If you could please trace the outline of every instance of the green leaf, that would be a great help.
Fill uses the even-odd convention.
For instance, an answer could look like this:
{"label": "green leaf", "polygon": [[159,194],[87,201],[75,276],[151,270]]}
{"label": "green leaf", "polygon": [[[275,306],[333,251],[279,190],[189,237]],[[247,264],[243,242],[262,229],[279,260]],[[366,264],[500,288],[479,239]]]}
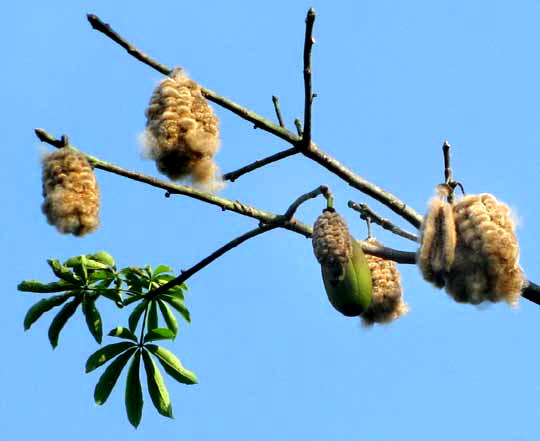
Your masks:
{"label": "green leaf", "polygon": [[121,270],[119,274],[124,276],[128,289],[132,291],[141,293],[148,288],[149,284],[149,280],[144,273],[135,267],[129,267]]}
{"label": "green leaf", "polygon": [[16,288],[20,291],[26,292],[45,293],[50,293],[66,291],[77,288],[77,286],[64,280],[60,280],[55,282],[48,283],[44,283],[39,281],[33,280],[25,280],[20,283]]}
{"label": "green leaf", "polygon": [[81,296],[77,296],[70,302],[64,305],[62,308],[54,318],[51,323],[48,333],[49,340],[53,349],[57,347],[58,343],[59,335],[64,326],[69,319],[75,312],[77,308],[81,302]]}
{"label": "green leaf", "polygon": [[111,267],[115,267],[115,263],[114,259],[110,254],[105,251],[100,251],[100,252],[90,255],[86,256],[91,259]]}
{"label": "green leaf", "polygon": [[131,304],[132,303],[139,301],[145,297],[141,295],[130,295],[132,296],[128,297],[124,300],[123,301],[123,306],[127,306]]}
{"label": "green leaf", "polygon": [[92,271],[89,276],[89,282],[92,283],[99,281],[103,281],[99,283],[106,283],[106,286],[110,285],[115,278],[115,274],[110,271],[101,269],[101,270]]}
{"label": "green leaf", "polygon": [[108,366],[100,377],[96,385],[94,392],[94,400],[96,404],[101,405],[105,403],[109,396],[126,364],[136,350],[136,346],[129,349],[124,353],[120,355]]}
{"label": "green leaf", "polygon": [[80,286],[82,283],[81,279],[76,275],[67,267],[61,264],[58,260],[54,259],[48,259],[47,262],[53,271],[56,276],[68,282],[74,283],[75,285]]}
{"label": "green leaf", "polygon": [[148,304],[149,303],[145,300],[144,300],[136,306],[131,313],[128,319],[129,328],[133,334],[134,333],[135,333],[136,328],[142,314],[146,308]]}
{"label": "green leaf", "polygon": [[82,306],[82,310],[84,314],[87,325],[90,332],[96,341],[101,345],[103,333],[102,326],[102,320],[100,314],[95,305],[95,299],[86,293],[83,297]]}
{"label": "green leaf", "polygon": [[85,368],[85,372],[88,373],[94,370],[107,362],[121,353],[128,349],[137,346],[133,343],[129,342],[120,342],[116,343],[110,344],[101,348],[92,354],[87,360]]}
{"label": "green leaf", "polygon": [[162,347],[153,344],[149,344],[144,347],[158,358],[158,360],[168,374],[178,381],[185,384],[196,384],[198,381],[196,375],[192,372],[183,367],[181,363],[175,355],[170,351]]}
{"label": "green leaf", "polygon": [[162,273],[168,273],[172,272],[172,269],[168,266],[164,265],[160,265],[154,270],[153,275],[156,276]]}
{"label": "green leaf", "polygon": [[65,302],[68,298],[73,297],[71,293],[64,294],[52,296],[48,298],[42,299],[33,305],[28,311],[25,316],[24,321],[24,330],[28,330],[32,325],[35,322],[41,317],[41,315],[55,307],[60,305]]}
{"label": "green leaf", "polygon": [[69,259],[63,264],[68,267],[73,268],[84,265],[86,269],[94,270],[105,269],[109,270],[109,265],[103,263],[95,259],[93,259],[91,255],[84,256],[76,256]]}
{"label": "green leaf", "polygon": [[112,288],[95,288],[95,293],[99,295],[107,298],[110,300],[114,301],[119,308],[123,307],[124,305],[121,293],[118,289]]}
{"label": "green leaf", "polygon": [[87,267],[88,259],[83,255],[81,256],[75,256],[65,261],[63,265],[66,267],[71,268],[74,273],[79,276],[82,280],[86,281],[88,277]]}
{"label": "green leaf", "polygon": [[108,334],[110,336],[133,340],[136,342],[137,338],[129,329],[124,327],[118,326],[110,331]]}
{"label": "green leaf", "polygon": [[148,390],[152,401],[155,407],[161,415],[171,418],[173,417],[172,411],[172,407],[169,395],[162,376],[159,370],[147,351],[142,351],[142,355],[146,373]]}
{"label": "green leaf", "polygon": [[150,341],[170,339],[174,339],[176,335],[174,332],[167,328],[154,328],[147,332],[147,333],[144,338],[144,342]]}
{"label": "green leaf", "polygon": [[142,415],[143,402],[142,389],[140,381],[139,369],[140,365],[141,352],[137,351],[134,356],[128,371],[126,383],[125,398],[125,404],[128,418],[131,424],[136,428],[137,428],[140,422]]}
{"label": "green leaf", "polygon": [[166,303],[162,299],[157,299],[159,307],[167,326],[174,334],[176,337],[178,330],[178,323],[174,314]]}
{"label": "green leaf", "polygon": [[185,300],[185,295],[184,297],[183,289],[179,286],[178,285],[171,288],[164,293],[166,295],[177,298],[183,301]]}
{"label": "green leaf", "polygon": [[149,331],[158,328],[158,317],[156,301],[152,300],[151,302],[150,300],[150,305],[147,318],[147,330]]}
{"label": "green leaf", "polygon": [[160,296],[160,300],[161,299],[169,304],[181,314],[188,323],[191,322],[189,310],[184,305],[183,301],[176,297],[174,297],[167,295],[164,295]]}

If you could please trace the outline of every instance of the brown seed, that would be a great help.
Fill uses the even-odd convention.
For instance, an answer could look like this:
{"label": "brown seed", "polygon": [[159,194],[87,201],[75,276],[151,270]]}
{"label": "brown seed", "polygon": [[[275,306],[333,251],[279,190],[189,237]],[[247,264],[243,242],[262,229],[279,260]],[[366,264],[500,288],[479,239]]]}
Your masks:
{"label": "brown seed", "polygon": [[43,169],[42,180],[44,201],[42,205],[42,210],[46,217],[49,224],[54,225],[61,233],[70,233],[77,236],[81,236],[96,230],[99,224],[99,191],[96,179],[91,166],[84,155],[74,150],[67,148],[62,148],[54,152],[46,155],[42,161]]}

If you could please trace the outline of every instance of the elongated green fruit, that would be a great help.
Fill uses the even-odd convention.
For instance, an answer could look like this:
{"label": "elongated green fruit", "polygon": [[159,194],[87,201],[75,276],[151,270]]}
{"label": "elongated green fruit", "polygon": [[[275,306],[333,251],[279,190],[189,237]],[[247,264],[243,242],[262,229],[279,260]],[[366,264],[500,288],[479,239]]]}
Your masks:
{"label": "elongated green fruit", "polygon": [[346,316],[356,316],[360,315],[369,307],[372,297],[372,281],[367,259],[363,252],[359,243],[351,237],[352,247],[352,255],[345,267],[344,276],[340,279],[335,280],[327,267],[321,266],[322,275],[325,288],[329,299],[334,308]]}
{"label": "elongated green fruit", "polygon": [[333,209],[327,208],[315,223],[313,231],[313,246],[315,255],[320,264],[324,285],[329,299],[334,308],[346,316],[359,316],[370,306],[372,291],[372,281],[368,262],[358,242],[350,236],[346,223]]}

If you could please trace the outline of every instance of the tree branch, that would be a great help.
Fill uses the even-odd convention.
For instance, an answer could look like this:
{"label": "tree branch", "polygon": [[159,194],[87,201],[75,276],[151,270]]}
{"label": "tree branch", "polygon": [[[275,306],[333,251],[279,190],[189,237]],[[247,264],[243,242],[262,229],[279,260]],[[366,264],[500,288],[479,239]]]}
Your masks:
{"label": "tree branch", "polygon": [[174,287],[183,283],[193,275],[204,268],[230,250],[250,239],[266,232],[279,227],[281,225],[277,224],[268,224],[260,226],[232,240],[209,255],[187,270],[181,272],[179,276],[160,286],[154,290],[149,291],[146,295],[146,297],[152,299]]}
{"label": "tree branch", "polygon": [[244,242],[254,237],[263,233],[282,226],[291,219],[300,205],[308,200],[321,194],[328,198],[331,193],[326,186],[321,186],[311,192],[301,196],[289,206],[284,215],[279,216],[275,221],[270,224],[264,224],[232,240],[187,270],[181,272],[181,275],[154,290],[150,291],[145,295],[151,299],[158,295],[167,291],[173,287],[182,284],[190,277],[230,250]]}
{"label": "tree branch", "polygon": [[262,167],[271,163],[276,162],[287,157],[297,154],[299,151],[296,147],[292,147],[292,148],[282,151],[247,165],[237,170],[227,173],[222,176],[223,179],[233,182],[241,176]]}
{"label": "tree branch", "polygon": [[279,99],[276,95],[272,96],[272,99],[275,111],[280,127],[286,128],[281,114],[279,103]]}
{"label": "tree branch", "polygon": [[[229,210],[258,220],[264,223],[272,223],[281,216],[273,214],[242,203],[238,201],[234,201],[214,195],[186,186],[160,180],[153,177],[122,168],[98,158],[85,154],[90,163],[97,168],[140,182],[165,190],[171,194],[179,194],[193,198],[214,205],[218,206],[223,210]],[[291,219],[280,226],[303,235],[308,238],[311,237],[312,228],[295,219]],[[59,148],[64,146],[63,142],[55,138],[42,129],[35,129],[36,136],[42,141]],[[68,147],[77,150],[71,143]]]}
{"label": "tree branch", "polygon": [[87,18],[93,29],[103,33],[126,50],[133,57],[165,75],[169,75],[172,71],[171,69],[153,59],[128,42],[112,29],[110,25],[101,21],[99,17],[93,14],[87,14]]}
{"label": "tree branch", "polygon": [[[420,225],[422,217],[397,197],[362,178],[321,150],[312,142],[309,149],[301,152],[307,157],[318,163],[331,172],[335,174],[355,188],[375,199],[388,207],[397,214],[405,219],[418,229]],[[302,140],[301,136],[294,134],[286,129],[231,101],[206,88],[201,87],[201,91],[206,98],[227,109],[244,119],[252,123],[257,127],[275,135],[297,147]],[[93,28],[107,36],[127,50],[129,54],[165,75],[169,75],[173,70],[154,60],[136,48],[121,37],[109,25],[104,23],[95,15],[89,13],[88,18]],[[295,122],[297,129],[301,126]]]}
{"label": "tree branch", "polygon": [[306,150],[309,149],[311,142],[311,115],[313,98],[312,87],[311,51],[315,41],[312,35],[315,18],[316,17],[314,9],[310,8],[307,13],[303,58],[304,66],[303,70],[304,84],[304,90],[305,94],[304,101],[304,127],[302,139],[302,148]]}
{"label": "tree branch", "polygon": [[418,236],[414,234],[404,230],[397,226],[387,219],[382,217],[370,209],[367,204],[358,204],[352,201],[348,201],[348,207],[360,213],[360,217],[364,220],[368,219],[373,222],[377,224],[383,228],[395,234],[415,242],[418,242],[419,240]]}
{"label": "tree branch", "polygon": [[[301,152],[307,157],[313,160],[348,183],[353,187],[382,203],[417,228],[421,226],[422,216],[394,195],[365,180],[317,147],[313,142],[309,149]],[[188,187],[163,182],[153,178],[125,170],[87,155],[96,167],[176,193],[182,194],[243,214],[256,218],[264,222],[271,222],[278,216],[252,208],[246,205],[203,193]],[[297,147],[301,140],[300,135],[296,135],[249,110],[229,100],[206,88],[202,88],[203,95],[211,101],[227,109],[258,127],[288,142]],[[110,38],[125,49],[132,56],[165,75],[169,75],[173,70],[164,65],[159,63],[126,41],[107,24],[103,23],[96,15],[88,14],[88,19],[92,27]],[[366,243],[362,243],[363,249],[368,253],[391,259],[401,263],[414,263],[414,253],[396,252],[402,255],[394,255],[382,247],[378,250]],[[540,305],[540,287],[532,282],[528,282],[522,293],[524,297]],[[283,227],[309,237],[311,233],[311,228],[297,221],[294,226],[292,220]],[[296,124],[297,130],[301,124]]]}
{"label": "tree branch", "polygon": [[318,187],[314,190],[301,196],[295,200],[287,210],[283,216],[287,220],[292,219],[296,211],[300,205],[309,200],[318,196],[319,195],[323,195],[327,200],[333,196],[327,186],[322,185]]}

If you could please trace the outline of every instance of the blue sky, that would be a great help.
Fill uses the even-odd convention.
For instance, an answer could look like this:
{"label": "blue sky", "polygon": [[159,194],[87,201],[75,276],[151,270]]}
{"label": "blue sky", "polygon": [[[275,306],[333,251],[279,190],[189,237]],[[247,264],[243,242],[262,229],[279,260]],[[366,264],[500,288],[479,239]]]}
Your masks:
{"label": "blue sky", "polygon": [[[466,1],[276,2],[141,2],[71,1],[11,3],[4,5],[2,85],[4,134],[2,258],[4,354],[0,368],[0,441],[67,440],[331,440],[536,440],[540,415],[537,338],[539,307],[523,299],[515,311],[502,304],[479,308],[454,303],[445,293],[425,284],[414,266],[400,266],[409,314],[392,325],[363,330],[358,320],[341,316],[328,304],[310,241],[284,230],[273,231],[244,244],[190,279],[187,300],[193,320],[168,347],[199,377],[200,385],[188,387],[167,380],[176,419],[159,417],[147,396],[141,427],[135,431],[126,420],[121,387],[102,408],[93,403],[92,392],[100,373],[83,374],[84,360],[97,349],[79,312],[62,333],[58,349],[51,351],[46,335],[51,313],[24,333],[22,323],[25,312],[41,295],[16,292],[16,284],[23,279],[51,280],[45,260],[108,250],[121,266],[169,264],[176,269],[187,268],[229,240],[257,225],[254,221],[181,196],[164,199],[162,191],[97,170],[102,197],[101,228],[85,238],[58,235],[41,214],[40,154],[50,148],[37,142],[32,130],[40,126],[56,136],[66,133],[79,149],[122,166],[157,176],[154,164],[141,158],[136,137],[144,129],[144,109],[160,76],[88,26],[85,13],[94,13],[160,62],[184,67],[199,83],[269,118],[274,118],[271,97],[278,94],[288,127],[303,110],[302,53],[305,14],[310,5],[316,9],[313,86],[318,95],[313,107],[313,137],[319,146],[364,177],[389,190],[421,212],[443,175],[441,145],[445,138],[452,144],[454,173],[469,193],[491,192],[516,210],[520,225],[521,263],[531,281],[540,282],[537,230],[540,153],[540,65],[538,61],[540,6],[537,2]],[[327,183],[356,238],[367,234],[356,214],[346,208],[348,199],[367,203],[387,217],[391,213],[305,158],[294,157],[248,175],[229,185],[221,194],[272,212],[282,212],[297,196]],[[215,105],[221,124],[222,147],[216,159],[225,172],[290,146]],[[311,225],[323,206],[322,198],[302,205],[297,218]],[[376,228],[376,236],[387,245],[413,251],[415,245]],[[126,322],[124,315],[102,304],[106,330]]]}

